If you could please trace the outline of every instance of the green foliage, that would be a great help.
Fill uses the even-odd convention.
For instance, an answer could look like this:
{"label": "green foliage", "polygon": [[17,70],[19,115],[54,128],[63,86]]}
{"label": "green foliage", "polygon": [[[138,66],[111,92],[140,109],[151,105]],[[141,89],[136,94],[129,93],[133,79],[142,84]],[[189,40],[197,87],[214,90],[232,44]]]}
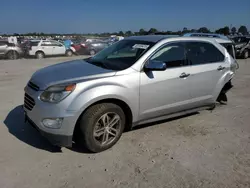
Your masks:
{"label": "green foliage", "polygon": [[248,33],[247,27],[245,26],[240,26],[240,29],[239,27],[238,32],[244,35],[247,35]]}
{"label": "green foliage", "polygon": [[[124,32],[125,31],[113,32],[95,33],[81,34],[77,33],[69,34],[47,33],[40,32],[33,32],[22,34],[15,33],[10,36],[35,36],[42,37],[69,36],[81,37],[85,36],[98,37],[108,37],[111,35],[129,36],[136,35],[143,35],[154,34],[173,35],[179,35],[191,32],[207,33],[211,33],[211,31],[206,27],[202,27],[197,30],[195,29],[189,29],[185,26],[182,31],[159,31],[155,28],[150,28],[147,32],[145,29],[141,28],[139,31],[133,32],[129,30]],[[230,33],[235,34],[237,33],[237,29],[234,27],[230,30],[228,26],[226,26],[218,29],[214,32],[220,34],[229,35]],[[246,26],[242,25],[238,30],[238,32],[244,35],[248,34],[248,31]],[[11,35],[3,34],[3,36],[9,36]]]}
{"label": "green foliage", "polygon": [[230,34],[230,30],[228,26],[224,26],[226,27],[220,28],[214,32],[218,33],[216,34],[220,34],[229,35]]}

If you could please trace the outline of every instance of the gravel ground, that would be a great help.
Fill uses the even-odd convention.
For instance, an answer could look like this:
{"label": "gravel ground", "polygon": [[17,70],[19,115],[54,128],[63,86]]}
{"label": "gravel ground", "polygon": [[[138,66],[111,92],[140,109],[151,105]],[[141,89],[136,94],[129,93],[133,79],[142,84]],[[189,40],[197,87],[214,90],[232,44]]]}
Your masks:
{"label": "gravel ground", "polygon": [[0,61],[0,97],[1,101],[0,110],[0,188],[56,188],[111,187],[152,187],[189,188],[200,187],[208,188],[243,187],[250,188],[250,88],[250,60],[239,60],[240,68],[233,82],[234,88],[228,93],[229,105],[219,106],[213,111],[204,111],[188,116],[154,124],[142,126],[130,132],[124,133],[120,141],[110,150],[97,154],[90,154],[86,151],[78,148],[69,149],[65,148],[60,149],[51,145],[27,124],[23,124],[24,120],[21,108],[23,101],[23,89],[33,72],[39,68],[67,60],[71,58],[51,58],[40,60],[30,60]]}

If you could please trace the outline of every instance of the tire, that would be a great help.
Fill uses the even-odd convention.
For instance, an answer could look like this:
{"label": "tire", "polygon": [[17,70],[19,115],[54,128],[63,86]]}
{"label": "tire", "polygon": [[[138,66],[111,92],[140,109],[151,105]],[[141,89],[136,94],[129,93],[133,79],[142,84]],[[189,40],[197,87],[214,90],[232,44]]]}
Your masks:
{"label": "tire", "polygon": [[45,56],[44,52],[38,51],[40,52],[36,52],[36,58],[39,59],[43,59]]}
{"label": "tire", "polygon": [[6,56],[7,56],[8,59],[13,60],[20,58],[19,57],[19,56],[18,52],[14,51],[9,51]]}
{"label": "tire", "polygon": [[93,56],[96,54],[95,50],[90,50],[90,55]]}
{"label": "tire", "polygon": [[[118,106],[114,104],[110,103],[100,103],[102,104],[97,104],[89,108],[82,116],[80,120],[80,129],[81,135],[80,142],[90,151],[95,153],[103,151],[108,149],[115,145],[120,138],[124,130],[126,120],[125,115],[122,109]],[[105,126],[109,128],[105,128],[104,125],[103,120],[108,121],[116,120],[118,122],[112,126]],[[104,138],[108,138],[106,142],[103,142]],[[116,130],[114,133],[114,129]]]}
{"label": "tire", "polygon": [[243,53],[243,58],[246,59],[249,57],[249,53],[248,50],[245,50]]}
{"label": "tire", "polygon": [[227,97],[226,93],[222,92],[221,92],[217,99],[217,103],[218,102],[223,105],[227,105],[228,100]]}
{"label": "tire", "polygon": [[73,54],[72,50],[67,50],[66,52],[66,56],[69,57],[71,57]]}

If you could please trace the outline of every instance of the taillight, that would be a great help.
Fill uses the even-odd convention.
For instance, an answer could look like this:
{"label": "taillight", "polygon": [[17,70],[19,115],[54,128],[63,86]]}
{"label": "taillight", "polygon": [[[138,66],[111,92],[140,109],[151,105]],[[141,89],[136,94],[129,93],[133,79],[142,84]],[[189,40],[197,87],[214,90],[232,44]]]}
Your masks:
{"label": "taillight", "polygon": [[233,72],[235,72],[238,68],[239,70],[239,65],[235,59],[231,64],[230,66],[230,70]]}

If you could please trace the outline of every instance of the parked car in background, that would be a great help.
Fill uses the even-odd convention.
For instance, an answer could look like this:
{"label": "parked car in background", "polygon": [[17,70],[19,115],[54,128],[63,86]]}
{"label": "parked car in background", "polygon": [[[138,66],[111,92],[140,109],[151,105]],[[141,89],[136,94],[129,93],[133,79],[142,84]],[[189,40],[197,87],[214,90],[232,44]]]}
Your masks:
{"label": "parked car in background", "polygon": [[244,36],[239,36],[237,37],[233,37],[232,39],[235,43],[236,53],[237,57],[243,58],[246,59],[250,56],[250,37]]}
{"label": "parked car in background", "polygon": [[77,54],[82,55],[90,55],[92,56],[104,49],[108,47],[109,45],[109,43],[102,41],[98,42],[90,42],[83,44],[85,45],[80,44],[82,45],[74,45],[74,44],[71,46],[75,47],[76,51]]}
{"label": "parked car in background", "polygon": [[120,138],[124,130],[128,130],[137,125],[161,120],[199,111],[200,110],[215,108],[216,102],[227,102],[226,93],[231,87],[231,80],[235,74],[236,66],[235,61],[224,48],[213,39],[197,37],[187,37],[167,38],[163,36],[155,35],[148,36],[129,37],[114,44],[103,50],[94,56],[84,60],[77,60],[44,68],[33,74],[25,89],[24,106],[25,118],[55,145],[71,147],[73,141],[84,144],[91,152],[100,152],[113,146]]}
{"label": "parked car in background", "polygon": [[23,56],[23,51],[21,47],[20,48],[19,44],[9,43],[9,42],[4,40],[0,40],[0,57],[10,59],[17,59]]}
{"label": "parked car in background", "polygon": [[62,43],[52,40],[41,40],[37,41],[33,41],[32,40],[33,44],[29,50],[28,53],[29,56],[34,56],[39,59],[43,58],[47,56],[57,56],[61,55],[72,56],[72,54],[73,54],[71,50],[66,48]]}

